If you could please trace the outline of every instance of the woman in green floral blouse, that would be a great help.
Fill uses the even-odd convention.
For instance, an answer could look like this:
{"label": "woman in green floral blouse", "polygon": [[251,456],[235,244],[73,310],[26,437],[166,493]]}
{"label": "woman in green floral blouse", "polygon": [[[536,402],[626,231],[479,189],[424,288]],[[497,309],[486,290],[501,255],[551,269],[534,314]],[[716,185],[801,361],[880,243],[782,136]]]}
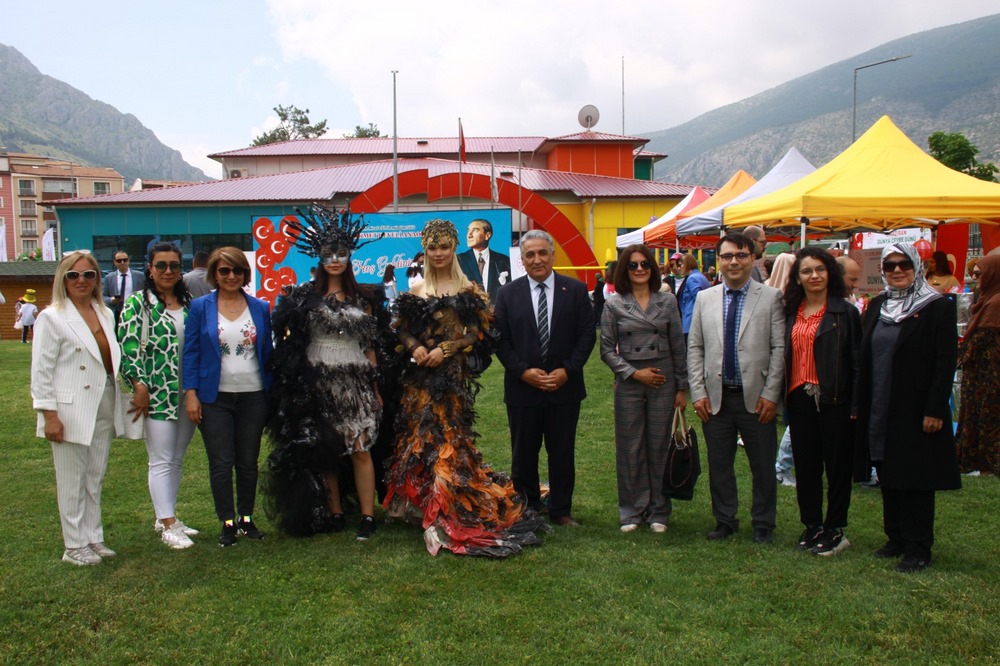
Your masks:
{"label": "woman in green floral blouse", "polygon": [[146,445],[149,460],[148,483],[156,517],[154,528],[168,547],[182,549],[194,545],[189,536],[198,533],[176,518],[175,507],[181,479],[183,458],[195,429],[181,405],[181,363],[184,335],[184,324],[190,297],[181,278],[181,252],[175,244],[157,242],[149,252],[144,290],[131,294],[124,304],[119,331],[123,357],[122,373],[132,384],[135,392],[133,413],[145,419]]}

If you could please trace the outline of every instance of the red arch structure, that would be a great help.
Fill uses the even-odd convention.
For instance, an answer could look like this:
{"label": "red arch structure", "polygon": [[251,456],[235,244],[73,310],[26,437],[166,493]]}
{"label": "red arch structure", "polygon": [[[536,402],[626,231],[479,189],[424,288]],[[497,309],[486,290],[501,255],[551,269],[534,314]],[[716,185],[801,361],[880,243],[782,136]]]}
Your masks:
{"label": "red arch structure", "polygon": [[[566,253],[572,264],[578,266],[585,265],[598,266],[597,260],[586,240],[566,216],[541,195],[522,187],[520,197],[520,212],[534,220],[536,226],[548,232]],[[491,200],[491,180],[488,176],[479,174],[462,174],[460,188],[459,173],[448,173],[432,177],[425,168],[398,173],[399,198],[426,193],[428,202],[459,196],[487,201]],[[393,187],[391,178],[379,182],[355,197],[350,204],[350,212],[359,214],[380,212],[393,203]],[[498,178],[498,202],[515,210],[519,209],[518,184]],[[577,271],[578,278],[586,282],[589,271]]]}

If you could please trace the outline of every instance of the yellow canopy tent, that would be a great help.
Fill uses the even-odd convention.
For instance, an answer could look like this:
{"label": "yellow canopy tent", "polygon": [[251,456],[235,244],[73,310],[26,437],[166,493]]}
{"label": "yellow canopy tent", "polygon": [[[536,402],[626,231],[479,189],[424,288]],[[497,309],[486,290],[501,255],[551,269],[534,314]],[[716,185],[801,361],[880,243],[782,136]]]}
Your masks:
{"label": "yellow canopy tent", "polygon": [[695,216],[715,208],[731,200],[756,183],[756,179],[745,171],[739,170],[718,190],[711,196],[699,204],[681,213],[677,216],[647,230],[644,234],[644,241],[647,246],[655,248],[672,247],[677,243],[676,230],[676,223],[679,218]]}
{"label": "yellow canopy tent", "polygon": [[756,225],[767,227],[808,225],[812,230],[829,231],[864,228],[878,231],[911,226],[932,226],[946,222],[986,222],[1000,217],[1000,184],[982,181],[944,166],[913,143],[887,116],[883,116],[851,146],[827,164],[799,180],[777,191],[725,209],[722,222],[726,228]]}

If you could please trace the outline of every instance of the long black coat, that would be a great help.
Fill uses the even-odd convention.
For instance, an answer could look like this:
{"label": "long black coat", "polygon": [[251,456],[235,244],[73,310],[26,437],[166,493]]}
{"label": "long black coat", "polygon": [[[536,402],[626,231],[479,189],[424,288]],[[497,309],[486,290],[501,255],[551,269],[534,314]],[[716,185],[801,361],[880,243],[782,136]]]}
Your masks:
{"label": "long black coat", "polygon": [[[957,362],[956,306],[952,298],[938,298],[902,322],[893,356],[887,441],[879,479],[885,488],[913,490],[945,490],[961,488],[949,401]],[[869,459],[868,426],[872,401],[887,398],[872,395],[872,335],[885,295],[873,299],[867,310],[863,327],[860,362],[858,444],[855,459],[855,481],[867,480]],[[936,433],[923,433],[923,419],[926,415],[942,419],[945,426]]]}

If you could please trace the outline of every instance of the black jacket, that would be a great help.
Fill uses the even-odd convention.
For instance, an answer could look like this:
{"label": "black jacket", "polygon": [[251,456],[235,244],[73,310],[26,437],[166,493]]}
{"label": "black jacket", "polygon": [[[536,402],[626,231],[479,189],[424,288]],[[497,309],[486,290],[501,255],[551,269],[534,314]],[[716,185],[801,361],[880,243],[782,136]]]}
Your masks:
{"label": "black jacket", "polygon": [[[949,402],[956,367],[957,351],[956,305],[951,297],[937,299],[899,324],[900,330],[893,354],[890,396],[872,395],[872,361],[874,353],[887,353],[872,348],[872,336],[885,295],[874,298],[867,309],[863,329],[859,390],[858,446],[855,458],[855,480],[867,479],[869,446],[868,436],[870,409],[873,400],[888,400],[890,419],[884,456],[879,474],[880,482],[887,488],[917,490],[945,490],[961,488]],[[942,419],[944,427],[936,433],[923,433],[923,419],[926,415]]]}
{"label": "black jacket", "polygon": [[[857,395],[857,385],[859,377],[861,324],[859,311],[844,298],[828,297],[826,311],[817,330],[813,348],[816,368],[819,381],[821,402],[829,404],[850,404],[852,416],[858,414]],[[791,372],[793,367],[792,354],[792,331],[798,312],[788,314],[786,319],[785,370],[786,387],[790,386]]]}

